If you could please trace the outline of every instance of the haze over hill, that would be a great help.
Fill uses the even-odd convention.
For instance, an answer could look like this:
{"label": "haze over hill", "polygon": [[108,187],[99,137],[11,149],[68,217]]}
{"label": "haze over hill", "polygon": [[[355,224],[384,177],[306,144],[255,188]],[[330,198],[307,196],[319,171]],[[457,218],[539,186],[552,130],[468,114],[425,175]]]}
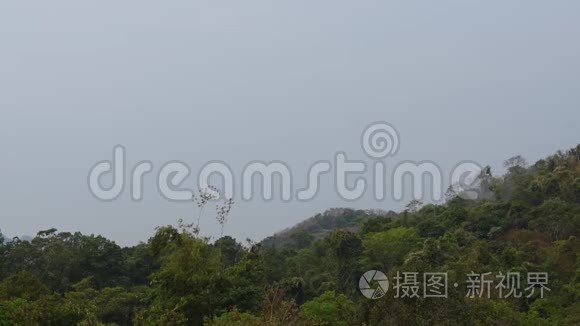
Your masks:
{"label": "haze over hill", "polygon": [[[146,243],[123,248],[103,236],[64,232],[51,229],[40,231],[32,241],[4,241],[0,233],[0,325],[26,324],[35,325],[247,325],[263,326],[280,325],[310,326],[327,325],[404,325],[417,324],[472,325],[579,325],[580,293],[580,144],[564,152],[559,151],[529,165],[519,157],[506,161],[507,174],[498,176],[486,169],[479,177],[483,197],[470,199],[450,188],[445,204],[436,205],[413,202],[401,213],[344,209],[330,209],[258,244],[250,241],[245,247],[227,234],[213,242],[201,235],[198,226],[180,221],[177,225],[160,226]],[[421,285],[424,290],[436,286],[432,296],[418,296]],[[490,284],[489,290],[472,280],[476,277]],[[512,283],[509,294],[503,286],[508,277]],[[397,291],[408,284],[417,290]],[[369,285],[368,279],[379,281],[377,285]],[[392,289],[384,285],[387,279],[393,284]],[[430,282],[428,275],[440,277]],[[413,281],[420,276],[428,281]]]}
{"label": "haze over hill", "polygon": [[[295,188],[304,187],[309,166],[319,160],[332,160],[337,151],[345,152],[350,159],[371,161],[360,148],[361,131],[373,121],[387,121],[398,129],[402,141],[397,155],[385,161],[393,165],[407,160],[436,162],[446,175],[459,161],[472,160],[500,172],[502,161],[517,153],[534,162],[558,149],[572,148],[578,141],[580,86],[579,1],[439,1],[419,4],[411,1],[288,1],[282,2],[240,1],[227,4],[213,1],[51,1],[4,1],[0,2],[0,147],[2,154],[0,174],[0,218],[3,230],[12,235],[34,235],[38,229],[56,228],[102,234],[128,246],[146,239],[155,227],[193,216],[192,204],[169,202],[160,195],[154,181],[162,164],[175,159],[187,163],[193,171],[183,186],[196,189],[195,176],[205,162],[220,160],[231,166],[236,176],[248,162],[280,160],[288,164],[297,180]],[[277,195],[272,202],[237,200],[227,228],[238,238],[262,239],[330,207],[376,208],[401,211],[410,199],[377,201],[369,195],[349,204],[337,195],[330,178],[322,178],[317,199],[307,202],[281,202]],[[111,159],[113,147],[119,143],[127,149],[127,171],[143,160],[150,160],[156,169],[145,177],[143,201],[132,202],[128,183],[121,197],[110,203],[93,198],[86,183],[89,170],[98,162]],[[208,235],[219,236],[221,228],[211,221],[201,221]]]}
{"label": "haze over hill", "polygon": [[392,211],[387,212],[378,210],[356,210],[348,208],[333,208],[305,220],[292,227],[277,233],[261,241],[262,246],[273,247],[295,246],[299,247],[307,245],[316,240],[320,240],[334,230],[339,229],[345,229],[353,231],[358,231],[361,225],[371,217],[392,217],[398,215]]}

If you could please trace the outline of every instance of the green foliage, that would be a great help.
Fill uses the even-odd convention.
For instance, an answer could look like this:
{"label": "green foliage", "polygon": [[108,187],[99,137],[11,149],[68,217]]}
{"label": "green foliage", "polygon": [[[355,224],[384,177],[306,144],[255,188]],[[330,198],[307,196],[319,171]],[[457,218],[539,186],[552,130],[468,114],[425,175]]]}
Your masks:
{"label": "green foliage", "polygon": [[356,307],[354,303],[345,296],[331,291],[329,291],[324,293],[320,296],[302,305],[302,313],[307,320],[317,325],[335,325],[340,326],[345,325],[351,325],[355,323],[354,317],[356,314]]}
{"label": "green foliage", "polygon": [[364,251],[365,265],[369,270],[373,268],[388,271],[393,267],[402,264],[406,255],[412,251],[419,248],[420,244],[420,238],[417,229],[413,228],[407,228],[399,227],[383,232],[369,233],[364,240]]}
{"label": "green foliage", "polygon": [[[205,240],[198,238],[185,226],[180,226],[181,230],[165,228],[160,229],[152,240],[156,252],[160,252],[161,268],[152,275],[153,297],[152,301],[154,306],[159,306],[161,310],[176,312],[184,316],[191,322],[195,324],[202,324],[205,316],[212,316],[221,298],[214,293],[220,293],[224,278],[221,272],[221,259],[216,248],[208,244]],[[149,322],[161,322],[161,320],[155,320],[150,317]]]}
{"label": "green foliage", "polygon": [[216,326],[256,326],[263,325],[261,318],[256,317],[251,314],[247,313],[243,313],[236,309],[233,310],[233,311],[222,314],[220,317],[216,318],[212,324]]}
{"label": "green foliage", "polygon": [[220,251],[223,262],[226,267],[232,266],[240,262],[244,256],[244,250],[241,244],[240,244],[233,238],[229,236],[225,236],[217,240],[213,245]]}
{"label": "green foliage", "polygon": [[[519,156],[506,161],[507,175],[494,178],[488,168],[482,174],[479,200],[464,200],[452,188],[447,194],[447,203],[439,205],[411,202],[403,213],[332,209],[258,244],[250,242],[246,248],[228,235],[212,243],[199,235],[198,227],[181,222],[176,226],[161,226],[148,242],[124,248],[101,236],[62,232],[52,229],[40,231],[30,242],[16,238],[8,242],[0,232],[0,325],[395,325],[580,325],[580,181],[580,145],[566,152],[559,152],[530,166]],[[358,291],[358,281],[363,272],[372,269],[383,270],[392,281],[398,271],[429,272],[449,272],[449,284],[458,283],[458,288],[450,287],[448,299],[416,299],[394,298],[392,291],[379,300],[367,300]],[[471,272],[549,272],[549,291],[543,299],[538,296],[503,299],[465,298],[465,276]],[[223,227],[232,201],[218,207],[218,222]],[[201,209],[207,202],[204,196],[195,201]],[[528,281],[523,279],[522,289]]]}
{"label": "green foliage", "polygon": [[38,300],[41,296],[49,293],[49,291],[36,276],[28,272],[22,272],[9,276],[0,283],[0,300],[10,300],[20,298],[26,300]]}
{"label": "green foliage", "polygon": [[332,258],[334,258],[333,263],[336,275],[336,283],[340,292],[343,293],[351,292],[355,289],[354,285],[357,278],[358,264],[363,248],[362,241],[359,235],[353,232],[344,229],[340,229],[333,232],[324,240]]}

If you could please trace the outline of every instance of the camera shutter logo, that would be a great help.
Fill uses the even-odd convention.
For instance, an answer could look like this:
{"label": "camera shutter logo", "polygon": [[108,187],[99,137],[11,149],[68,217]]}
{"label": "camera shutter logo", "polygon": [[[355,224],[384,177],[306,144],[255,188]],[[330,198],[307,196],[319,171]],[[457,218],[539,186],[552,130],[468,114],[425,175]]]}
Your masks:
{"label": "camera shutter logo", "polygon": [[[373,299],[374,300],[382,298],[385,295],[389,288],[389,282],[387,276],[383,272],[375,270],[370,270],[363,274],[359,281],[359,288],[362,294],[369,299]],[[373,284],[374,288],[370,286]]]}

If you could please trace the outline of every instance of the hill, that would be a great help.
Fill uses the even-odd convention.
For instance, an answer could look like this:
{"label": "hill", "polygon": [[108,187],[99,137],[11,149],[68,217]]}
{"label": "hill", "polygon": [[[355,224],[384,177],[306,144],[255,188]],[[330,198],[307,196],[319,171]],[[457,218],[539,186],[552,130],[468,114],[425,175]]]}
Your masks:
{"label": "hill", "polygon": [[[0,237],[0,325],[321,325],[580,325],[580,149],[579,145],[565,152],[560,151],[529,166],[522,158],[517,156],[505,162],[506,175],[494,176],[488,168],[482,176],[482,198],[472,201],[450,190],[445,204],[423,206],[413,203],[402,213],[333,209],[313,217],[248,249],[226,235],[212,244],[195,226],[182,223],[159,227],[146,243],[124,248],[101,236],[62,232],[52,229],[41,231],[30,241],[15,240],[7,242]],[[425,297],[427,285],[439,287],[434,293],[445,297]],[[426,278],[437,274],[440,279]],[[377,274],[380,282],[372,282]]]}
{"label": "hill", "polygon": [[341,229],[346,229],[352,231],[359,231],[361,227],[369,218],[378,217],[394,217],[398,215],[393,211],[371,210],[356,210],[348,208],[333,208],[309,218],[290,228],[275,234],[261,241],[261,245],[265,247],[295,247],[299,248],[307,246],[313,241],[322,239],[334,230]]}

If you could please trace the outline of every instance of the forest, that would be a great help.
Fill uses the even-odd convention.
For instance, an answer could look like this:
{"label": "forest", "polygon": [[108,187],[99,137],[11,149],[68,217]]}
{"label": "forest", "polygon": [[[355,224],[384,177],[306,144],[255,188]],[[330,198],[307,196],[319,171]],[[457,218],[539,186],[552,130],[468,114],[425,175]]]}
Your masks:
{"label": "forest", "polygon": [[[202,236],[195,219],[158,227],[147,241],[131,247],[122,247],[103,236],[64,232],[53,229],[40,231],[32,240],[0,238],[0,326],[15,325],[580,325],[580,145],[529,164],[519,156],[505,161],[506,174],[495,176],[488,167],[480,176],[479,200],[467,200],[451,187],[443,204],[424,204],[414,200],[401,213],[347,209],[335,209],[319,215],[288,231],[260,242],[239,241],[227,235],[213,240]],[[396,288],[399,273],[418,273],[420,282],[424,273],[447,273],[446,298],[402,295],[404,288]],[[368,299],[359,290],[361,276],[371,270],[383,271],[391,286],[382,298]],[[487,292],[469,296],[470,273],[488,273],[493,283]],[[522,275],[517,284],[522,293],[502,298],[498,275]],[[226,215],[234,204],[230,201],[204,217],[226,222]],[[543,292],[529,281],[529,274],[547,273],[546,288]],[[201,195],[193,207],[215,206]],[[424,294],[421,281],[419,294]]]}

